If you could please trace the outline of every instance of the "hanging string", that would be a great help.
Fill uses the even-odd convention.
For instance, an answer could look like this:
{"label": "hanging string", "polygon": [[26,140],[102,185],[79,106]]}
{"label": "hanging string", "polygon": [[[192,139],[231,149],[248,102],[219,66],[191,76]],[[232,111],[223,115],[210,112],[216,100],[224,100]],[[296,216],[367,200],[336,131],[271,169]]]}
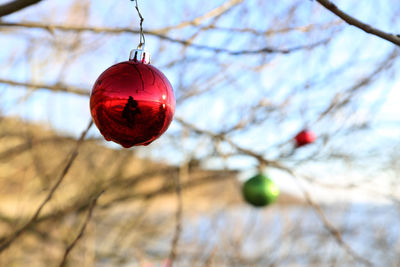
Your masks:
{"label": "hanging string", "polygon": [[140,42],[137,48],[140,49],[144,48],[145,44],[145,39],[143,29],[143,23],[144,19],[139,9],[137,0],[130,0],[135,2],[135,7],[137,11],[138,15],[140,19]]}

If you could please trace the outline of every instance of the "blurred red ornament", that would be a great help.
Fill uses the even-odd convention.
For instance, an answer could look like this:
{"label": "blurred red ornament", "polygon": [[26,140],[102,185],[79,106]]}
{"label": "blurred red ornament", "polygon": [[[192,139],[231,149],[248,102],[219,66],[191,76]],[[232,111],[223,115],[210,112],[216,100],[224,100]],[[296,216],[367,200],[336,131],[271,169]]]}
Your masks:
{"label": "blurred red ornament", "polygon": [[313,143],[316,139],[317,137],[314,132],[311,131],[306,129],[307,130],[303,130],[296,135],[295,137],[296,147],[300,147],[305,145]]}
{"label": "blurred red ornament", "polygon": [[103,72],[96,81],[93,87],[90,99],[90,104],[91,114],[94,121],[101,133],[107,141],[113,141],[127,148],[134,146],[144,145],[148,145],[164,133],[171,123],[175,109],[175,99],[172,86],[163,73],[153,66],[149,64],[149,55],[141,49],[132,51],[129,61],[122,62],[112,66]]}

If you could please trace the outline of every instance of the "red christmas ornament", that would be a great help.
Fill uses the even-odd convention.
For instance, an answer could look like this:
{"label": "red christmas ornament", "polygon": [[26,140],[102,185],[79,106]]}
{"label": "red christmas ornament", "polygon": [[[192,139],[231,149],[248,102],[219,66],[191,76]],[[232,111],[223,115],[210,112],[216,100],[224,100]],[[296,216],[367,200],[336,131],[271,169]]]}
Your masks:
{"label": "red christmas ornament", "polygon": [[316,139],[317,137],[314,132],[306,129],[298,133],[295,137],[296,147],[300,147],[305,145],[313,143]]}
{"label": "red christmas ornament", "polygon": [[134,146],[144,145],[148,145],[164,133],[171,123],[175,109],[175,99],[172,86],[163,73],[153,66],[149,64],[150,59],[149,54],[140,49],[132,50],[129,61],[122,62],[112,66],[103,72],[96,81],[93,87],[90,99],[90,104],[91,114],[94,121],[101,133],[107,141],[113,141],[127,148]]}

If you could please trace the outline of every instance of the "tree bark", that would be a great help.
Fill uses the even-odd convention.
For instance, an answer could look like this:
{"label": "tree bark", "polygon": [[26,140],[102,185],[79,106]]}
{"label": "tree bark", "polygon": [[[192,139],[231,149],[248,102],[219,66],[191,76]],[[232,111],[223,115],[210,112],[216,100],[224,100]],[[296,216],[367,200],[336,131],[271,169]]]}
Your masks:
{"label": "tree bark", "polygon": [[4,16],[8,15],[23,9],[30,6],[38,3],[42,1],[43,0],[17,0],[1,5],[0,6],[0,18]]}

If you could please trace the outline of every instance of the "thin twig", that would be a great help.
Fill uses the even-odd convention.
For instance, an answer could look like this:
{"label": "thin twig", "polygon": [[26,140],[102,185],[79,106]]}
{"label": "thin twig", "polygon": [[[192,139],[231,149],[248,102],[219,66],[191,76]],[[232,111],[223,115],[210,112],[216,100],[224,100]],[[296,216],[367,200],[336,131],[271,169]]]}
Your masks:
{"label": "thin twig", "polygon": [[188,163],[186,162],[181,165],[180,171],[178,175],[175,175],[176,190],[177,204],[177,208],[175,216],[175,230],[173,238],[171,244],[171,248],[169,256],[169,266],[167,267],[172,267],[177,257],[177,248],[179,240],[181,235],[182,227],[182,214],[183,206],[182,195],[182,191],[181,180],[182,176],[187,175],[188,169]]}
{"label": "thin twig", "polygon": [[63,258],[59,266],[61,267],[65,266],[67,258],[70,252],[75,246],[77,243],[82,237],[84,233],[88,223],[90,220],[92,216],[93,211],[98,199],[104,192],[104,190],[99,193],[92,199],[88,209],[88,213],[86,218],[77,236],[76,237],[66,249],[64,253]]}
{"label": "thin twig", "polygon": [[349,87],[349,88],[345,89],[343,93],[337,93],[333,99],[330,104],[326,109],[322,111],[315,121],[314,123],[319,121],[329,114],[331,114],[336,110],[344,106],[350,102],[351,97],[354,97],[355,93],[361,89],[369,85],[381,74],[385,71],[393,67],[393,65],[399,53],[398,49],[394,48],[391,53],[381,61],[377,68],[375,69],[359,81]]}
{"label": "thin twig", "polygon": [[[159,188],[149,191],[150,192],[136,193],[134,194],[130,193],[126,195],[120,195],[116,197],[101,205],[101,209],[107,209],[118,203],[132,200],[143,199],[150,199],[156,197],[160,197],[166,194],[170,194],[171,193],[176,192],[176,188],[175,184],[170,186],[162,186]],[[237,174],[236,170],[225,174],[219,174],[215,172],[211,174],[201,178],[197,179],[192,179],[189,181],[185,182],[180,185],[182,189],[188,189],[198,187],[196,186],[212,183],[217,181],[215,180],[223,181],[221,180],[233,179]]]}
{"label": "thin twig", "polygon": [[340,20],[329,22],[329,23],[317,25],[318,24],[310,24],[302,26],[285,27],[274,29],[263,30],[259,30],[251,28],[229,27],[222,27],[214,25],[210,25],[206,28],[209,30],[222,31],[224,32],[237,33],[241,34],[246,33],[251,34],[257,36],[268,36],[280,34],[286,34],[295,31],[306,33],[306,32],[310,32],[316,29],[323,30],[329,29],[330,27],[337,26],[344,22]]}
{"label": "thin twig", "polygon": [[[234,51],[229,49],[204,45],[196,44],[186,40],[176,39],[162,34],[157,31],[143,31],[144,34],[155,36],[163,40],[197,49],[236,56],[242,55],[263,54],[287,54],[305,49],[312,49],[318,46],[326,44],[331,40],[329,39],[325,39],[309,44],[300,45],[292,47],[280,49],[268,46],[259,49],[249,50],[238,50]],[[0,22],[0,26],[11,27],[19,27],[43,29],[51,32],[56,29],[56,30],[79,32],[86,31],[98,33],[120,34],[127,33],[140,34],[140,31],[127,28],[94,27],[65,25],[56,25],[32,22],[16,23],[4,22]]]}
{"label": "thin twig", "polygon": [[[345,242],[340,231],[329,221],[322,209],[320,205],[312,200],[311,196],[307,190],[298,182],[298,185],[302,192],[304,197],[307,202],[313,209],[319,218],[323,225],[328,231],[338,244],[340,246],[350,255],[357,261],[362,263],[367,266],[374,266],[371,262],[354,251],[352,247]],[[289,173],[295,178],[297,177],[293,171],[288,169],[288,173]]]}
{"label": "thin twig", "polygon": [[71,154],[62,172],[56,182],[53,186],[49,192],[47,196],[38,208],[32,217],[25,225],[15,232],[8,237],[0,246],[0,253],[6,249],[19,237],[30,227],[33,225],[38,218],[41,212],[44,207],[52,198],[55,192],[62,182],[69,170],[72,165],[78,154],[78,151],[87,133],[91,127],[93,123],[92,119],[86,129],[82,133],[76,144],[76,145]]}
{"label": "thin twig", "polygon": [[180,29],[184,28],[188,26],[198,26],[202,24],[205,21],[212,18],[217,17],[230,10],[234,7],[243,2],[243,0],[228,0],[219,6],[204,14],[193,19],[186,21],[180,22],[179,24],[171,26],[168,26],[164,28],[157,30],[161,32],[166,32],[172,30]]}
{"label": "thin twig", "polygon": [[338,8],[335,4],[328,0],[315,0],[318,2],[327,9],[342,19],[347,23],[356,27],[366,32],[367,33],[377,36],[399,46],[400,46],[400,37],[391,33],[388,33],[380,30],[360,21],[357,19],[349,15]]}
{"label": "thin twig", "polygon": [[254,152],[253,151],[238,145],[227,136],[223,133],[221,134],[217,134],[207,130],[198,128],[198,127],[192,124],[187,122],[181,118],[179,117],[175,117],[174,120],[193,131],[200,134],[205,134],[216,140],[223,140],[229,144],[238,151],[243,154],[256,158],[259,162],[264,164],[268,166],[272,166],[277,168],[281,168],[278,162],[265,159],[263,156]]}
{"label": "thin twig", "polygon": [[0,77],[0,83],[3,84],[8,84],[14,86],[21,86],[30,88],[35,89],[44,89],[57,92],[61,92],[77,94],[78,95],[89,96],[89,90],[87,89],[69,86],[68,86],[61,84],[50,85],[37,83],[21,82],[16,81],[7,79],[1,79]]}

